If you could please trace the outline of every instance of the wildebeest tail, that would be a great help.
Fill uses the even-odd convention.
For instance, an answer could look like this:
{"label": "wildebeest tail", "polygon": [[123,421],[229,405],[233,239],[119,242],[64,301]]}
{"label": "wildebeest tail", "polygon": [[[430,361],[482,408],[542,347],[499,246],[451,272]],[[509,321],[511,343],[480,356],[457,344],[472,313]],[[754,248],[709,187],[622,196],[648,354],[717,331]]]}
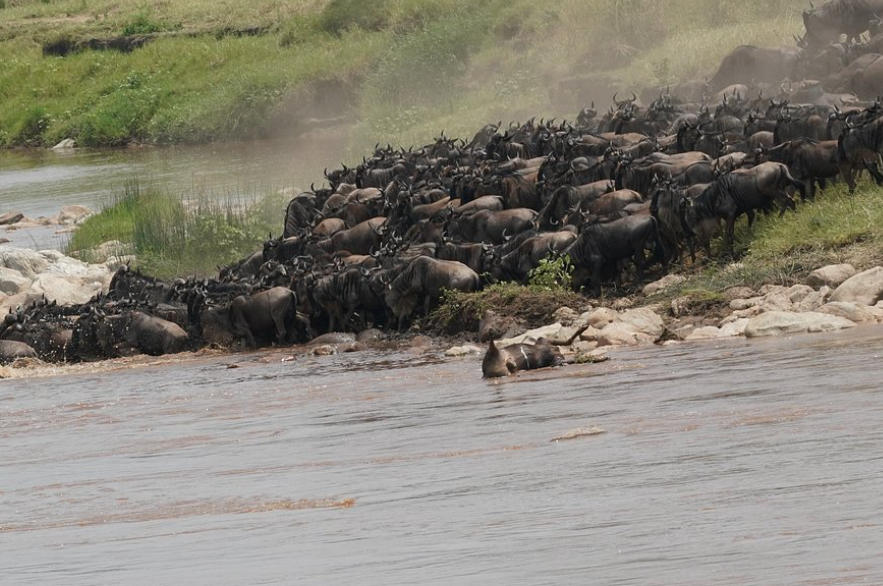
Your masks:
{"label": "wildebeest tail", "polygon": [[651,216],[653,229],[654,246],[655,250],[654,256],[654,260],[664,265],[666,264],[666,250],[660,234],[659,226],[657,218]]}

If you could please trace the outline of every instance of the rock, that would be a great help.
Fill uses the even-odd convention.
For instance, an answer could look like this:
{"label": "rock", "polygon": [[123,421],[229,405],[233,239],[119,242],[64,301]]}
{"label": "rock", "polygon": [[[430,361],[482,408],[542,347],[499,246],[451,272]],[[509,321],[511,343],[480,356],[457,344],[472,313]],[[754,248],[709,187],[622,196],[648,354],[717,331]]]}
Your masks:
{"label": "rock", "polygon": [[750,321],[748,318],[743,318],[720,325],[721,332],[723,337],[736,337],[745,335],[745,331]]}
{"label": "rock", "polygon": [[837,265],[830,265],[814,270],[807,278],[805,284],[815,289],[818,289],[824,286],[836,288],[850,278],[857,274],[856,268],[849,264],[839,264]]}
{"label": "rock", "polygon": [[102,291],[102,284],[95,282],[85,282],[81,277],[62,276],[46,273],[37,276],[33,281],[27,291],[28,295],[40,296],[44,295],[49,302],[55,301],[60,305],[72,305],[85,303]]}
{"label": "rock", "polygon": [[11,240],[7,238],[3,237],[0,237],[0,244],[5,244],[11,242]]}
{"label": "rock", "polygon": [[0,292],[6,295],[14,295],[19,292],[23,285],[27,284],[31,281],[26,278],[17,270],[3,267],[0,267]]}
{"label": "rock", "polygon": [[611,323],[619,322],[620,318],[618,312],[612,309],[606,308],[598,308],[591,312],[588,318],[588,326],[598,329],[602,329]]}
{"label": "rock", "polygon": [[553,319],[558,322],[566,326],[571,326],[579,319],[579,315],[576,311],[569,307],[564,306],[557,309],[553,314]]}
{"label": "rock", "polygon": [[30,346],[22,342],[4,340],[0,340],[0,365],[5,365],[10,364],[19,359],[24,358],[31,358],[36,359],[37,355],[34,349]]}
{"label": "rock", "polygon": [[133,251],[133,245],[125,243],[116,240],[112,240],[103,243],[91,249],[87,258],[96,262],[104,262],[113,257],[119,257],[131,255]]}
{"label": "rock", "polygon": [[75,148],[76,143],[74,139],[70,138],[67,138],[62,140],[54,146],[50,150],[67,150]]}
{"label": "rock", "polygon": [[582,354],[591,352],[599,347],[597,341],[578,341],[571,345],[571,352],[578,354]]}
{"label": "rock", "polygon": [[565,335],[567,335],[570,328],[564,328],[560,322],[531,330],[513,338],[501,339],[497,345],[500,348],[515,344],[533,344],[541,338],[546,338],[554,345],[553,339],[559,340]]}
{"label": "rock", "polygon": [[408,346],[413,349],[427,349],[432,347],[434,341],[430,337],[422,335],[417,335],[412,338],[409,343]]}
{"label": "rock", "polygon": [[615,300],[612,304],[613,309],[619,311],[633,307],[635,303],[634,300],[627,297],[623,297]]}
{"label": "rock", "polygon": [[762,297],[757,296],[755,297],[742,299],[742,298],[735,299],[729,302],[729,306],[731,310],[738,311],[743,311],[755,307],[762,301]]}
{"label": "rock", "polygon": [[57,217],[57,223],[61,225],[71,225],[78,224],[94,213],[94,211],[87,207],[78,205],[63,206]]}
{"label": "rock", "polygon": [[48,261],[41,255],[35,251],[26,249],[12,248],[4,248],[0,250],[0,267],[10,268],[17,271],[26,278],[32,279],[47,269],[49,265]]}
{"label": "rock", "polygon": [[724,299],[730,302],[739,299],[748,299],[758,297],[758,293],[752,289],[747,287],[733,287],[724,291],[723,294]]}
{"label": "rock", "polygon": [[876,322],[883,318],[883,310],[873,307],[847,302],[832,302],[822,306],[818,309],[818,313],[820,313],[842,317],[856,323],[863,323]]}
{"label": "rock", "polygon": [[19,222],[24,218],[24,214],[20,212],[7,212],[0,215],[0,225],[8,225],[15,224]]}
{"label": "rock", "polygon": [[762,314],[750,320],[745,330],[745,335],[750,338],[785,335],[803,333],[829,332],[854,327],[855,323],[842,317],[813,312],[807,313],[800,313],[777,311],[770,311]]}
{"label": "rock", "polygon": [[774,294],[780,294],[785,295],[788,289],[788,288],[783,286],[770,284],[766,284],[761,287],[759,291],[760,295],[765,297]]}
{"label": "rock", "polygon": [[651,310],[647,308],[641,308],[624,311],[619,317],[621,322],[632,326],[636,331],[647,335],[652,338],[654,342],[661,338],[665,331],[665,326],[661,317]]}
{"label": "rock", "polygon": [[465,345],[463,346],[456,346],[449,349],[445,352],[445,355],[451,357],[459,357],[469,355],[477,354],[481,353],[481,349],[475,346],[471,345]]}
{"label": "rock", "polygon": [[599,346],[634,346],[653,343],[659,338],[638,330],[631,324],[620,322],[615,322],[608,325],[602,329],[597,339]]}
{"label": "rock", "polygon": [[650,296],[661,292],[685,282],[688,279],[682,275],[670,274],[657,281],[649,284],[644,287],[643,290],[644,295]]}
{"label": "rock", "polygon": [[686,340],[697,328],[697,326],[692,324],[685,324],[679,326],[672,330],[672,334],[680,340]]}
{"label": "rock", "polygon": [[802,285],[798,284],[791,287],[785,293],[789,300],[792,304],[801,302],[816,291],[813,288],[807,285]]}
{"label": "rock", "polygon": [[594,342],[597,344],[601,334],[601,330],[590,326],[580,334],[580,340],[587,342]]}
{"label": "rock", "polygon": [[883,267],[876,267],[858,274],[848,279],[836,288],[830,299],[833,303],[843,301],[857,303],[870,306],[874,305],[883,299]]}
{"label": "rock", "polygon": [[833,292],[829,287],[823,286],[818,290],[809,295],[793,307],[793,311],[800,312],[798,313],[816,311],[820,306],[824,305]]}
{"label": "rock", "polygon": [[521,328],[517,320],[508,316],[502,316],[493,310],[486,310],[479,324],[479,341],[486,342],[503,338],[510,338],[515,335]]}
{"label": "rock", "polygon": [[691,334],[686,337],[685,341],[702,341],[712,339],[716,339],[724,337],[720,328],[712,326],[706,326],[704,327],[696,328]]}

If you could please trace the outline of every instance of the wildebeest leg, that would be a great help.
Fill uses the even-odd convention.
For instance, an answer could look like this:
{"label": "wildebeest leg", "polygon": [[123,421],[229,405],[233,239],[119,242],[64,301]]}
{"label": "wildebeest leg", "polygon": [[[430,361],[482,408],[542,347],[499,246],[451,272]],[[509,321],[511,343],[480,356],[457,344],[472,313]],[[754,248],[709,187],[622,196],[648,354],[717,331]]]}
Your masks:
{"label": "wildebeest leg", "polygon": [[730,213],[727,218],[726,229],[726,233],[725,237],[726,241],[725,245],[728,252],[730,256],[734,256],[734,230],[736,218],[736,213]]}
{"label": "wildebeest leg", "polygon": [[856,183],[855,179],[853,175],[852,168],[849,163],[845,163],[841,164],[841,174],[848,185],[850,194],[853,194],[856,188]]}
{"label": "wildebeest leg", "polygon": [[640,242],[635,248],[633,256],[636,268],[636,278],[639,283],[643,280],[643,274],[644,268],[646,261],[644,251],[644,244]]}
{"label": "wildebeest leg", "polygon": [[876,161],[868,162],[869,161],[864,161],[865,166],[871,175],[874,179],[878,186],[883,184],[883,175],[880,171]]}
{"label": "wildebeest leg", "polygon": [[424,303],[424,317],[428,317],[430,309],[432,298],[431,300],[431,296],[427,295],[426,296]]}
{"label": "wildebeest leg", "polygon": [[754,210],[748,210],[746,213],[748,221],[748,225],[749,229],[752,227],[755,219],[755,214]]}

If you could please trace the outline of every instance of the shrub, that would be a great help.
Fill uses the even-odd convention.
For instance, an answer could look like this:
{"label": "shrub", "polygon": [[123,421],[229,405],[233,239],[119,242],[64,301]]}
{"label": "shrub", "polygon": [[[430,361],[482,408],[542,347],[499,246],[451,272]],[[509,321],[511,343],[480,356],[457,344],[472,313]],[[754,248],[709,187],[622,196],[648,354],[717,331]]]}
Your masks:
{"label": "shrub", "polygon": [[540,265],[529,272],[529,285],[534,288],[541,290],[553,292],[558,291],[572,291],[572,275],[574,267],[570,259],[569,255],[558,255],[556,254],[540,261]]}

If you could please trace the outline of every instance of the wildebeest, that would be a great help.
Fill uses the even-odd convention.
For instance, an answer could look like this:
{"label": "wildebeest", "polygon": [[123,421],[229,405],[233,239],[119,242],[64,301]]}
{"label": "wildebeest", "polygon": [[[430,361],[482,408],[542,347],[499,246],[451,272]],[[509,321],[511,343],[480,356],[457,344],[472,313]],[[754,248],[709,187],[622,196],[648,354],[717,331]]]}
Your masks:
{"label": "wildebeest", "polygon": [[484,378],[496,378],[508,376],[518,371],[545,368],[561,364],[564,360],[558,347],[553,345],[546,338],[541,338],[534,344],[516,344],[498,348],[493,340],[490,341],[488,350],[482,361],[482,370]]}
{"label": "wildebeest", "polygon": [[309,327],[308,320],[297,312],[297,301],[294,292],[284,287],[276,287],[248,296],[243,295],[235,298],[227,305],[215,308],[211,306],[200,314],[200,323],[204,338],[209,341],[239,340],[249,347],[256,347],[263,344],[289,342],[293,340],[297,324],[301,324],[305,330]]}
{"label": "wildebeest", "polygon": [[806,40],[815,47],[822,47],[838,40],[839,34],[846,34],[849,39],[855,40],[864,32],[868,30],[871,21],[878,15],[883,14],[883,0],[829,0],[820,6],[803,12],[803,19],[806,30]]}
{"label": "wildebeest", "polygon": [[578,238],[564,253],[569,255],[575,269],[573,279],[574,286],[578,288],[588,281],[596,291],[600,288],[600,278],[603,271],[612,273],[618,283],[620,279],[620,262],[632,258],[636,265],[638,280],[642,279],[646,262],[644,251],[649,247],[654,249],[656,257],[665,262],[664,246],[660,238],[656,219],[651,216],[630,216],[607,223],[595,223],[584,226]]}
{"label": "wildebeest", "polygon": [[747,45],[741,45],[733,50],[724,58],[720,67],[709,83],[716,91],[734,84],[762,83],[779,84],[783,79],[792,77],[799,62],[803,51],[797,47],[787,47],[765,48]]}
{"label": "wildebeest", "polygon": [[37,352],[30,346],[23,342],[7,340],[0,340],[0,365],[8,364],[20,358],[37,358]]}
{"label": "wildebeest", "polygon": [[780,217],[788,207],[794,208],[795,204],[786,191],[790,186],[800,190],[801,195],[805,198],[805,185],[793,177],[786,166],[780,163],[767,162],[748,169],[739,169],[721,176],[699,196],[689,201],[687,217],[687,223],[692,227],[707,219],[720,218],[726,220],[726,246],[731,255],[733,250],[735,220],[743,214],[748,214],[750,222],[753,218],[755,210],[767,210],[776,202],[781,206]]}
{"label": "wildebeest", "polygon": [[411,262],[390,284],[385,296],[385,302],[397,319],[400,329],[422,301],[424,314],[428,314],[431,304],[440,298],[444,290],[474,291],[479,288],[480,282],[478,274],[467,266],[457,261],[447,261],[421,256]]}

